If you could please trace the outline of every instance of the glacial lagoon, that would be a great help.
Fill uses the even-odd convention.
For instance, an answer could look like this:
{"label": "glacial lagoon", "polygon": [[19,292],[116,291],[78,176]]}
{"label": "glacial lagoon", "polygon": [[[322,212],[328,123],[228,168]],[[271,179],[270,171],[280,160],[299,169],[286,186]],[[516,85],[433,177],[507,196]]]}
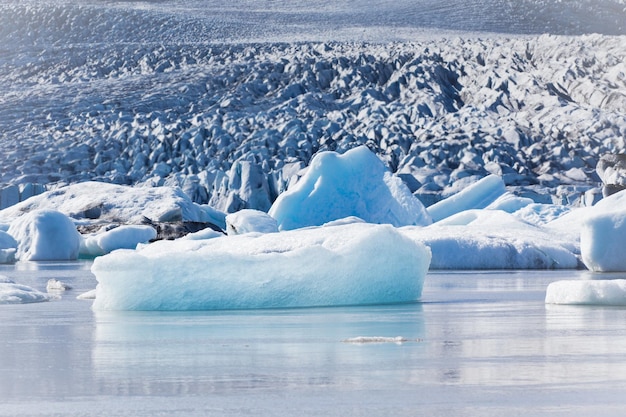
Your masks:
{"label": "glacial lagoon", "polygon": [[421,301],[407,304],[346,307],[197,312],[92,312],[91,302],[75,298],[97,284],[90,271],[91,261],[63,263],[24,263],[0,267],[0,274],[44,292],[48,279],[55,278],[73,286],[52,302],[0,306],[0,416],[246,416],[391,416],[512,416],[519,415],[584,416],[623,416],[626,398],[626,307],[609,307],[544,305],[545,289],[550,282],[562,279],[624,278],[623,274],[598,275],[583,271],[436,271],[428,274]]}

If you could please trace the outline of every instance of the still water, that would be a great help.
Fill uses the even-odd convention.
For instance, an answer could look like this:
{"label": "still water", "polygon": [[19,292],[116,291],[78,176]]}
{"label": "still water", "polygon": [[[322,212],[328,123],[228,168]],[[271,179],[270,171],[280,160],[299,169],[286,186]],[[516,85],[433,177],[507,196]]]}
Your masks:
{"label": "still water", "polygon": [[[75,296],[96,286],[87,262],[71,263],[27,263],[0,268],[0,274],[43,291],[49,278],[57,278],[74,286],[58,300],[41,304],[0,306],[0,416],[227,416],[363,416],[474,416],[556,415],[569,416],[623,415],[626,404],[626,308],[603,307],[545,306],[543,299],[548,282],[560,279],[589,279],[594,276],[582,271],[544,272],[434,272],[428,276],[421,302],[398,305],[328,308],[170,313],[151,312],[93,313],[89,301],[76,300]],[[403,343],[351,343],[350,339],[358,337],[404,337]]]}

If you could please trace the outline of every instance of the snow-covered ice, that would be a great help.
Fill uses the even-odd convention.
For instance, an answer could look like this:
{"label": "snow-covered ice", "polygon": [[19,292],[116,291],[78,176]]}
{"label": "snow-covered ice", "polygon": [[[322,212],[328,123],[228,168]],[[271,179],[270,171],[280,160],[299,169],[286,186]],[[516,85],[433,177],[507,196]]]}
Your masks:
{"label": "snow-covered ice", "polygon": [[118,251],[95,259],[92,270],[98,281],[96,301],[92,307],[96,310],[190,310],[320,306],[407,302],[420,298],[423,283],[430,261],[430,252],[426,247],[407,238],[391,226],[360,223],[310,228],[277,233],[237,235],[205,240],[160,241],[133,251]]}
{"label": "snow-covered ice", "polygon": [[563,280],[550,283],[547,287],[545,301],[548,304],[596,305],[603,305],[626,306],[626,280],[622,279],[609,279],[607,280]]}
{"label": "snow-covered ice", "polygon": [[0,221],[11,221],[34,209],[48,209],[58,211],[76,220],[119,222],[140,224],[144,221],[144,217],[154,221],[182,221],[213,222],[218,225],[224,225],[225,214],[219,212],[209,207],[196,204],[180,189],[176,187],[134,187],[89,181],[69,185],[45,192],[6,209],[0,211]]}
{"label": "snow-covered ice", "polygon": [[117,249],[135,249],[139,243],[147,243],[157,237],[157,232],[153,227],[146,225],[123,225],[103,232],[97,232],[83,237],[80,249],[80,255],[92,257],[100,256],[111,252]]}
{"label": "snow-covered ice", "polygon": [[18,243],[16,257],[21,260],[39,261],[62,260],[73,260],[77,259],[82,238],[77,231],[73,222],[64,214],[53,210],[34,210],[16,219],[12,222],[8,232]]}
{"label": "snow-covered ice", "polygon": [[392,176],[377,156],[364,145],[350,150],[341,155],[330,151],[320,153],[315,156],[303,177],[293,186],[279,196],[269,210],[269,214],[276,219],[281,230],[289,230],[309,226],[318,226],[331,221],[351,216],[356,216],[370,223],[389,224],[396,226],[413,225],[426,225],[433,222],[421,202],[412,195],[407,187],[399,178]]}

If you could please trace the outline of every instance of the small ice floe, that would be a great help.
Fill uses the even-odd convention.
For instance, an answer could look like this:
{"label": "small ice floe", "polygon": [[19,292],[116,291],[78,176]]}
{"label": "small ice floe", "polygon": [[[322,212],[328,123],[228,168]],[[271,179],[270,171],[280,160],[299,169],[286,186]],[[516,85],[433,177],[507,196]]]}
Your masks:
{"label": "small ice floe", "polygon": [[551,304],[588,305],[599,305],[626,306],[626,279],[616,279],[614,280],[565,280],[553,282],[548,285],[546,293],[545,304]]}
{"label": "small ice floe", "polygon": [[401,336],[393,337],[388,337],[376,336],[372,337],[366,336],[360,336],[358,337],[350,338],[342,340],[342,343],[359,344],[372,344],[391,343],[400,344],[410,342],[419,342],[419,339],[411,339],[405,338]]}
{"label": "small ice floe", "polygon": [[95,289],[82,293],[76,297],[77,299],[84,300],[94,300],[96,297],[96,289]]}
{"label": "small ice floe", "polygon": [[0,305],[5,304],[20,304],[50,301],[51,297],[28,286],[17,284],[7,277],[0,275]]}
{"label": "small ice floe", "polygon": [[63,291],[68,290],[72,288],[69,284],[63,282],[55,279],[49,279],[47,283],[47,284],[46,288],[48,292],[53,291]]}

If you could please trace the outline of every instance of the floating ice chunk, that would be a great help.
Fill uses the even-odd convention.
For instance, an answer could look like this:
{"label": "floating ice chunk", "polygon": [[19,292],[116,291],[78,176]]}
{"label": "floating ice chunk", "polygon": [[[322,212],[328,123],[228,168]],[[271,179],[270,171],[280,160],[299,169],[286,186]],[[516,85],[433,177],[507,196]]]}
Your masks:
{"label": "floating ice chunk", "polygon": [[278,226],[275,219],[262,211],[250,209],[244,209],[226,216],[226,231],[229,236],[233,235],[249,233],[253,232],[268,233],[278,232]]}
{"label": "floating ice chunk", "polygon": [[618,305],[622,306],[626,305],[626,280],[622,279],[616,279],[614,280],[563,280],[550,283],[547,288],[545,300],[546,304],[563,304],[586,305]]}
{"label": "floating ice chunk", "polygon": [[135,249],[139,243],[146,243],[157,237],[157,232],[153,227],[146,225],[123,225],[104,232],[92,234],[88,236],[84,237],[80,251],[81,256],[100,256],[111,252],[118,249]]}
{"label": "floating ice chunk", "polygon": [[400,344],[408,342],[419,341],[418,339],[408,339],[404,337],[400,336],[394,337],[386,337],[376,336],[372,337],[364,336],[360,336],[358,337],[350,338],[342,340],[343,343],[358,344],[367,344],[372,343],[376,344],[383,343],[391,343]]}
{"label": "floating ice chunk", "polygon": [[431,217],[436,222],[459,212],[471,209],[482,209],[493,203],[506,192],[505,185],[501,177],[494,175],[488,175],[458,193],[451,196],[428,207],[427,210]]}
{"label": "floating ice chunk", "polygon": [[580,233],[581,254],[583,262],[589,270],[606,272],[611,271],[626,271],[626,258],[624,249],[626,244],[626,191],[622,191],[605,198],[587,210],[587,215],[582,222]]}
{"label": "floating ice chunk", "polygon": [[4,231],[0,231],[0,264],[7,263],[12,263],[16,261],[15,256],[17,249],[18,244],[16,240],[10,235]]}
{"label": "floating ice chunk", "polygon": [[293,186],[279,196],[269,210],[269,214],[276,219],[281,230],[287,230],[309,226],[315,226],[350,216],[356,216],[370,223],[391,224],[395,226],[408,225],[425,225],[431,223],[430,217],[419,200],[413,196],[401,179],[392,175],[378,158],[364,145],[348,151],[342,155],[334,152],[321,152],[314,157],[305,175]]}
{"label": "floating ice chunk", "polygon": [[321,306],[406,302],[419,299],[430,259],[430,252],[426,247],[406,237],[391,226],[362,223],[344,225],[308,228],[278,233],[237,235],[201,241],[184,240],[156,242],[134,251],[118,251],[95,259],[92,270],[98,281],[96,301],[92,307],[96,310],[194,310]]}
{"label": "floating ice chunk", "polygon": [[14,237],[18,243],[17,258],[21,260],[41,261],[52,260],[75,260],[78,256],[81,238],[73,222],[66,216],[59,212],[51,210],[35,210],[24,215],[11,223],[8,233]]}
{"label": "floating ice chunk", "polygon": [[82,300],[94,300],[96,297],[96,289],[94,289],[80,294],[75,298]]}
{"label": "floating ice chunk", "polygon": [[47,283],[46,289],[50,292],[53,291],[64,291],[68,290],[72,288],[69,284],[63,282],[55,279],[49,279]]}
{"label": "floating ice chunk", "polygon": [[458,213],[427,227],[404,227],[399,229],[411,238],[428,246],[432,252],[431,269],[573,269],[579,265],[575,252],[576,245],[553,231],[525,223],[509,213],[497,210],[469,210]]}
{"label": "floating ice chunk", "polygon": [[24,285],[17,284],[5,276],[0,275],[0,304],[20,304],[27,303],[42,302],[50,300],[50,297],[46,294]]}

